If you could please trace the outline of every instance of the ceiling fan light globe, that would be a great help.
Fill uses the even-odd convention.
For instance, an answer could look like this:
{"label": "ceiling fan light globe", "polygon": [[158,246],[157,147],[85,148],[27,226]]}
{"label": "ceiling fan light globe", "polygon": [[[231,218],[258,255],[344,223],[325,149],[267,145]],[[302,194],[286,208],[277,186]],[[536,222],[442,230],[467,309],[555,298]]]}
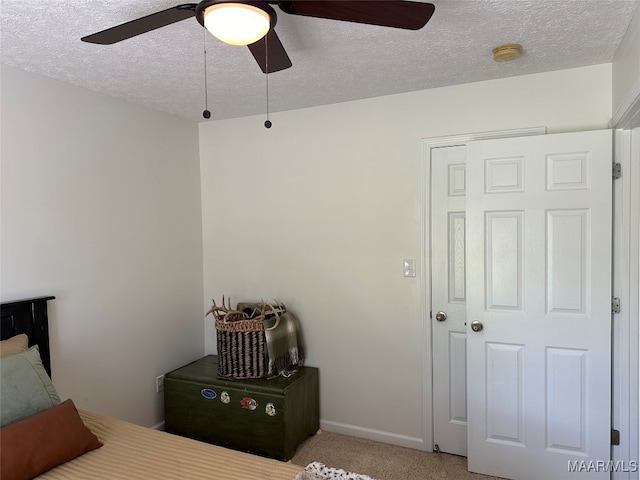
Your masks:
{"label": "ceiling fan light globe", "polygon": [[205,9],[204,16],[204,25],[210,33],[223,42],[233,45],[249,45],[263,38],[268,32],[270,28],[270,17],[268,13],[259,8],[250,5],[238,3],[219,3],[211,6]]}

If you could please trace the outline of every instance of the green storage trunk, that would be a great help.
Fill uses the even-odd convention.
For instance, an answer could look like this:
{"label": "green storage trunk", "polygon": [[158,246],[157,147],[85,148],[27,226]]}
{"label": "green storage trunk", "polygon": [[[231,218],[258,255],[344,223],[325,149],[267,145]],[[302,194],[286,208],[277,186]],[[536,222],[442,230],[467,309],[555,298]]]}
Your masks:
{"label": "green storage trunk", "polygon": [[290,378],[236,380],[218,376],[217,356],[209,355],[167,374],[164,381],[165,428],[168,432],[211,443],[267,456],[285,461],[292,457],[297,446],[306,438],[319,429],[319,389],[318,368],[302,367]]}

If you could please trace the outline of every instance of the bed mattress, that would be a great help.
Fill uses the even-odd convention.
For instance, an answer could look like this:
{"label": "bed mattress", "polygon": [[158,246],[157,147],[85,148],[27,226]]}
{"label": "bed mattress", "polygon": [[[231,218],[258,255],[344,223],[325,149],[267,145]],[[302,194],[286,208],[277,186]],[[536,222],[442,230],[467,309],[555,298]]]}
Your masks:
{"label": "bed mattress", "polygon": [[178,479],[235,480],[293,480],[303,467],[228,449],[169,434],[90,412],[79,411],[86,426],[105,444],[100,448],[57,467],[36,478],[44,480],[69,480],[73,479],[110,480],[174,480]]}

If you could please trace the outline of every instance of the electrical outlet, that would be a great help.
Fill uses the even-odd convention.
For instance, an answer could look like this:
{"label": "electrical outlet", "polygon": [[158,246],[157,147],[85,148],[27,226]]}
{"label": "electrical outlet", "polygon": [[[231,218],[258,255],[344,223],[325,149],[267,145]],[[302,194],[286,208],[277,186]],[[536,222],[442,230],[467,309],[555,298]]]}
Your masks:
{"label": "electrical outlet", "polygon": [[164,375],[158,375],[160,376],[156,377],[156,392],[158,393],[164,390]]}

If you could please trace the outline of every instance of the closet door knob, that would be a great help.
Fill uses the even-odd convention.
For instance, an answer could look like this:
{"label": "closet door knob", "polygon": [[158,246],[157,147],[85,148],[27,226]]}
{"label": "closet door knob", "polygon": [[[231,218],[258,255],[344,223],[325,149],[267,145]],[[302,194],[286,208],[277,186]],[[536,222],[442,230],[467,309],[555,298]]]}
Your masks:
{"label": "closet door knob", "polygon": [[480,332],[482,329],[483,331],[483,326],[482,322],[476,320],[471,323],[471,329],[475,332]]}

